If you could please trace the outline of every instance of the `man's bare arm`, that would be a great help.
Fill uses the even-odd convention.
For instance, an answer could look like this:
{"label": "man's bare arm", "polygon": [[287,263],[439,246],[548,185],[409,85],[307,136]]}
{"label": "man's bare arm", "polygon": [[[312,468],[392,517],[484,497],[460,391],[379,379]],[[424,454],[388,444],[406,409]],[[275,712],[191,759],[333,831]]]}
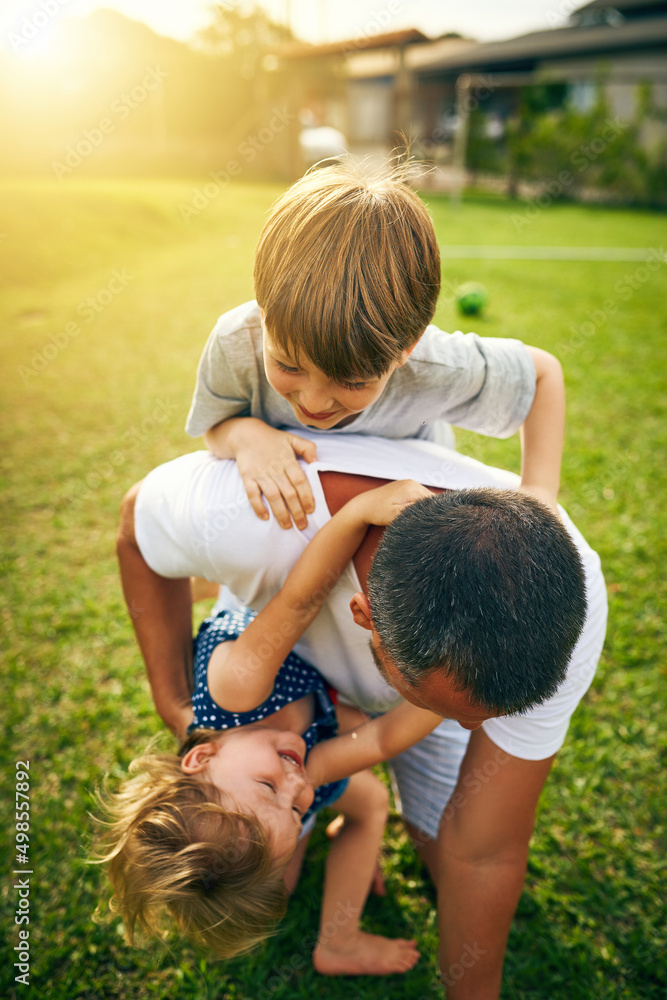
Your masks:
{"label": "man's bare arm", "polygon": [[190,578],[168,579],[157,575],[146,563],[137,545],[134,528],[134,509],[139,483],[128,492],[121,505],[121,519],[117,542],[117,552],[124,595],[145,664],[155,705],[159,715],[177,737],[182,738],[193,717],[191,702],[192,688],[192,623]]}
{"label": "man's bare arm", "polygon": [[443,817],[437,844],[437,873],[440,937],[440,967],[449,1000],[498,1000],[507,938],[523,886],[536,806],[554,758],[538,761],[522,760],[501,751],[480,728],[472,734],[457,786]]}

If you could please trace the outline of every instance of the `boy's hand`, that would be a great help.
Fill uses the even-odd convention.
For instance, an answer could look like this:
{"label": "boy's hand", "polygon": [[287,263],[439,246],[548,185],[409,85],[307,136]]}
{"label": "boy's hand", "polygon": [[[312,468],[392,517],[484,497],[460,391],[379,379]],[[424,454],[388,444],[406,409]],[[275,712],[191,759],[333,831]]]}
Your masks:
{"label": "boy's hand", "polygon": [[527,346],[535,367],[536,377],[535,395],[531,409],[521,429],[522,462],[520,491],[533,496],[544,503],[559,515],[557,503],[565,421],[565,393],[562,369],[557,359],[545,351]]}
{"label": "boy's hand", "polygon": [[548,488],[537,485],[522,483],[518,486],[518,491],[526,494],[538,500],[551,509],[556,516],[560,517],[560,512],[558,508],[558,501],[556,496]]}
{"label": "boy's hand", "polygon": [[413,480],[407,479],[390,483],[359,495],[350,502],[358,504],[360,515],[366,523],[381,526],[387,525],[401,513],[405,507],[417,501],[434,495],[430,490]]}
{"label": "boy's hand", "polygon": [[304,529],[307,525],[307,514],[314,512],[314,500],[309,483],[298,461],[297,455],[309,463],[317,459],[317,449],[314,443],[297,435],[275,429],[261,421],[248,418],[247,424],[235,450],[235,458],[250,503],[257,516],[264,520],[270,518],[261,496],[264,497],[281,527],[287,529],[292,528],[292,518],[297,528]]}

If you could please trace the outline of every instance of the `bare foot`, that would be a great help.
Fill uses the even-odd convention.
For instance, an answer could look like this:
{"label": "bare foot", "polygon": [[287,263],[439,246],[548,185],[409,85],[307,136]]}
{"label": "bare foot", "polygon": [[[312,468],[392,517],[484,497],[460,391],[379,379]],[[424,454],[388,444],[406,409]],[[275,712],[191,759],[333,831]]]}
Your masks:
{"label": "bare foot", "polygon": [[405,973],[415,966],[420,957],[415,941],[403,939],[390,939],[360,931],[341,942],[332,939],[327,941],[318,943],[313,954],[313,963],[316,970],[325,975],[387,975],[395,973]]}

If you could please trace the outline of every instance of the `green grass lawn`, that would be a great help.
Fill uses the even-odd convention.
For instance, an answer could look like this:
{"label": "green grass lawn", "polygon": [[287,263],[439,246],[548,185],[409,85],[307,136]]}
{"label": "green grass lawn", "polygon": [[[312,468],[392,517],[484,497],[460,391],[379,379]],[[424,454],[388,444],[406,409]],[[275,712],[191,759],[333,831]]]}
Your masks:
{"label": "green grass lawn", "polygon": [[[300,997],[437,999],[435,897],[395,816],[387,832],[385,866],[390,895],[369,901],[367,928],[418,939],[424,958],[409,975],[387,979],[330,980],[313,974],[307,944],[317,923],[326,844],[318,827],[304,876],[280,935],[253,956],[223,966],[206,960],[179,942],[142,951],[124,945],[116,920],[96,924],[91,918],[104,887],[103,873],[84,864],[91,833],[92,792],[107,771],[117,776],[159,728],[118,584],[113,548],[118,503],[126,488],[153,466],[199,446],[182,432],[199,353],[218,314],[251,297],[252,251],[276,186],[233,185],[187,223],[179,208],[193,197],[193,182],[64,182],[3,183],[0,189],[0,321],[4,367],[0,456],[3,492],[3,799],[13,794],[15,761],[30,759],[30,915],[31,986],[14,983],[15,856],[5,850],[1,907],[6,936],[0,985],[1,994],[61,999],[170,997],[176,1000],[293,1000]],[[608,642],[594,685],[578,711],[541,801],[526,885],[510,937],[502,996],[508,1000],[602,1000],[664,997],[667,984],[661,826],[664,815],[664,695],[661,691],[665,546],[659,520],[664,506],[665,386],[664,370],[665,272],[622,263],[450,261],[437,321],[446,330],[475,328],[482,335],[515,337],[558,354],[565,368],[570,406],[561,499],[603,560],[611,600]],[[567,206],[552,207],[519,229],[520,204],[471,199],[455,212],[444,198],[428,197],[441,243],[661,247],[666,219],[646,213]],[[485,283],[491,296],[488,312],[476,322],[457,318],[450,288],[471,278]],[[492,464],[517,469],[519,445],[459,433],[458,448]],[[14,815],[7,813],[7,844],[14,843]]]}

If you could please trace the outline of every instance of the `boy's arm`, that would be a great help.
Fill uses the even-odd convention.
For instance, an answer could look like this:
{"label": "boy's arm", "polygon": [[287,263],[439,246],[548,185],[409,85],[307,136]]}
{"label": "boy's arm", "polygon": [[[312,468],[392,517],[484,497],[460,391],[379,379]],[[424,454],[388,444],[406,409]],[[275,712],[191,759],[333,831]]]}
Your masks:
{"label": "boy's arm", "polygon": [[316,617],[346,566],[363,539],[369,524],[388,524],[406,505],[431,494],[426,488],[413,481],[405,480],[380,487],[354,497],[316,534],[290,572],[281,589],[234,642],[220,644],[213,652],[209,666],[209,687],[212,697],[228,711],[239,712],[253,709],[269,696],[278,670],[296,642]]}
{"label": "boy's arm", "polygon": [[306,515],[314,511],[314,501],[310,485],[298,461],[298,456],[310,463],[318,457],[315,443],[288,432],[280,431],[259,419],[251,417],[234,417],[221,422],[204,433],[204,440],[208,450],[219,459],[235,459],[252,509],[264,521],[270,516],[262,500],[264,496],[281,527],[288,529],[292,527],[292,518],[297,528],[304,529],[307,524]]}
{"label": "boy's arm", "polygon": [[520,489],[536,497],[556,511],[564,435],[565,413],[565,394],[562,370],[557,359],[543,350],[527,346],[534,363],[536,372],[535,395],[531,409],[521,429],[522,461]]}
{"label": "boy's arm", "polygon": [[305,769],[314,786],[342,779],[363,769],[392,758],[428,735],[442,720],[441,716],[404,702],[381,717],[368,721],[343,735],[318,743],[309,753]]}

